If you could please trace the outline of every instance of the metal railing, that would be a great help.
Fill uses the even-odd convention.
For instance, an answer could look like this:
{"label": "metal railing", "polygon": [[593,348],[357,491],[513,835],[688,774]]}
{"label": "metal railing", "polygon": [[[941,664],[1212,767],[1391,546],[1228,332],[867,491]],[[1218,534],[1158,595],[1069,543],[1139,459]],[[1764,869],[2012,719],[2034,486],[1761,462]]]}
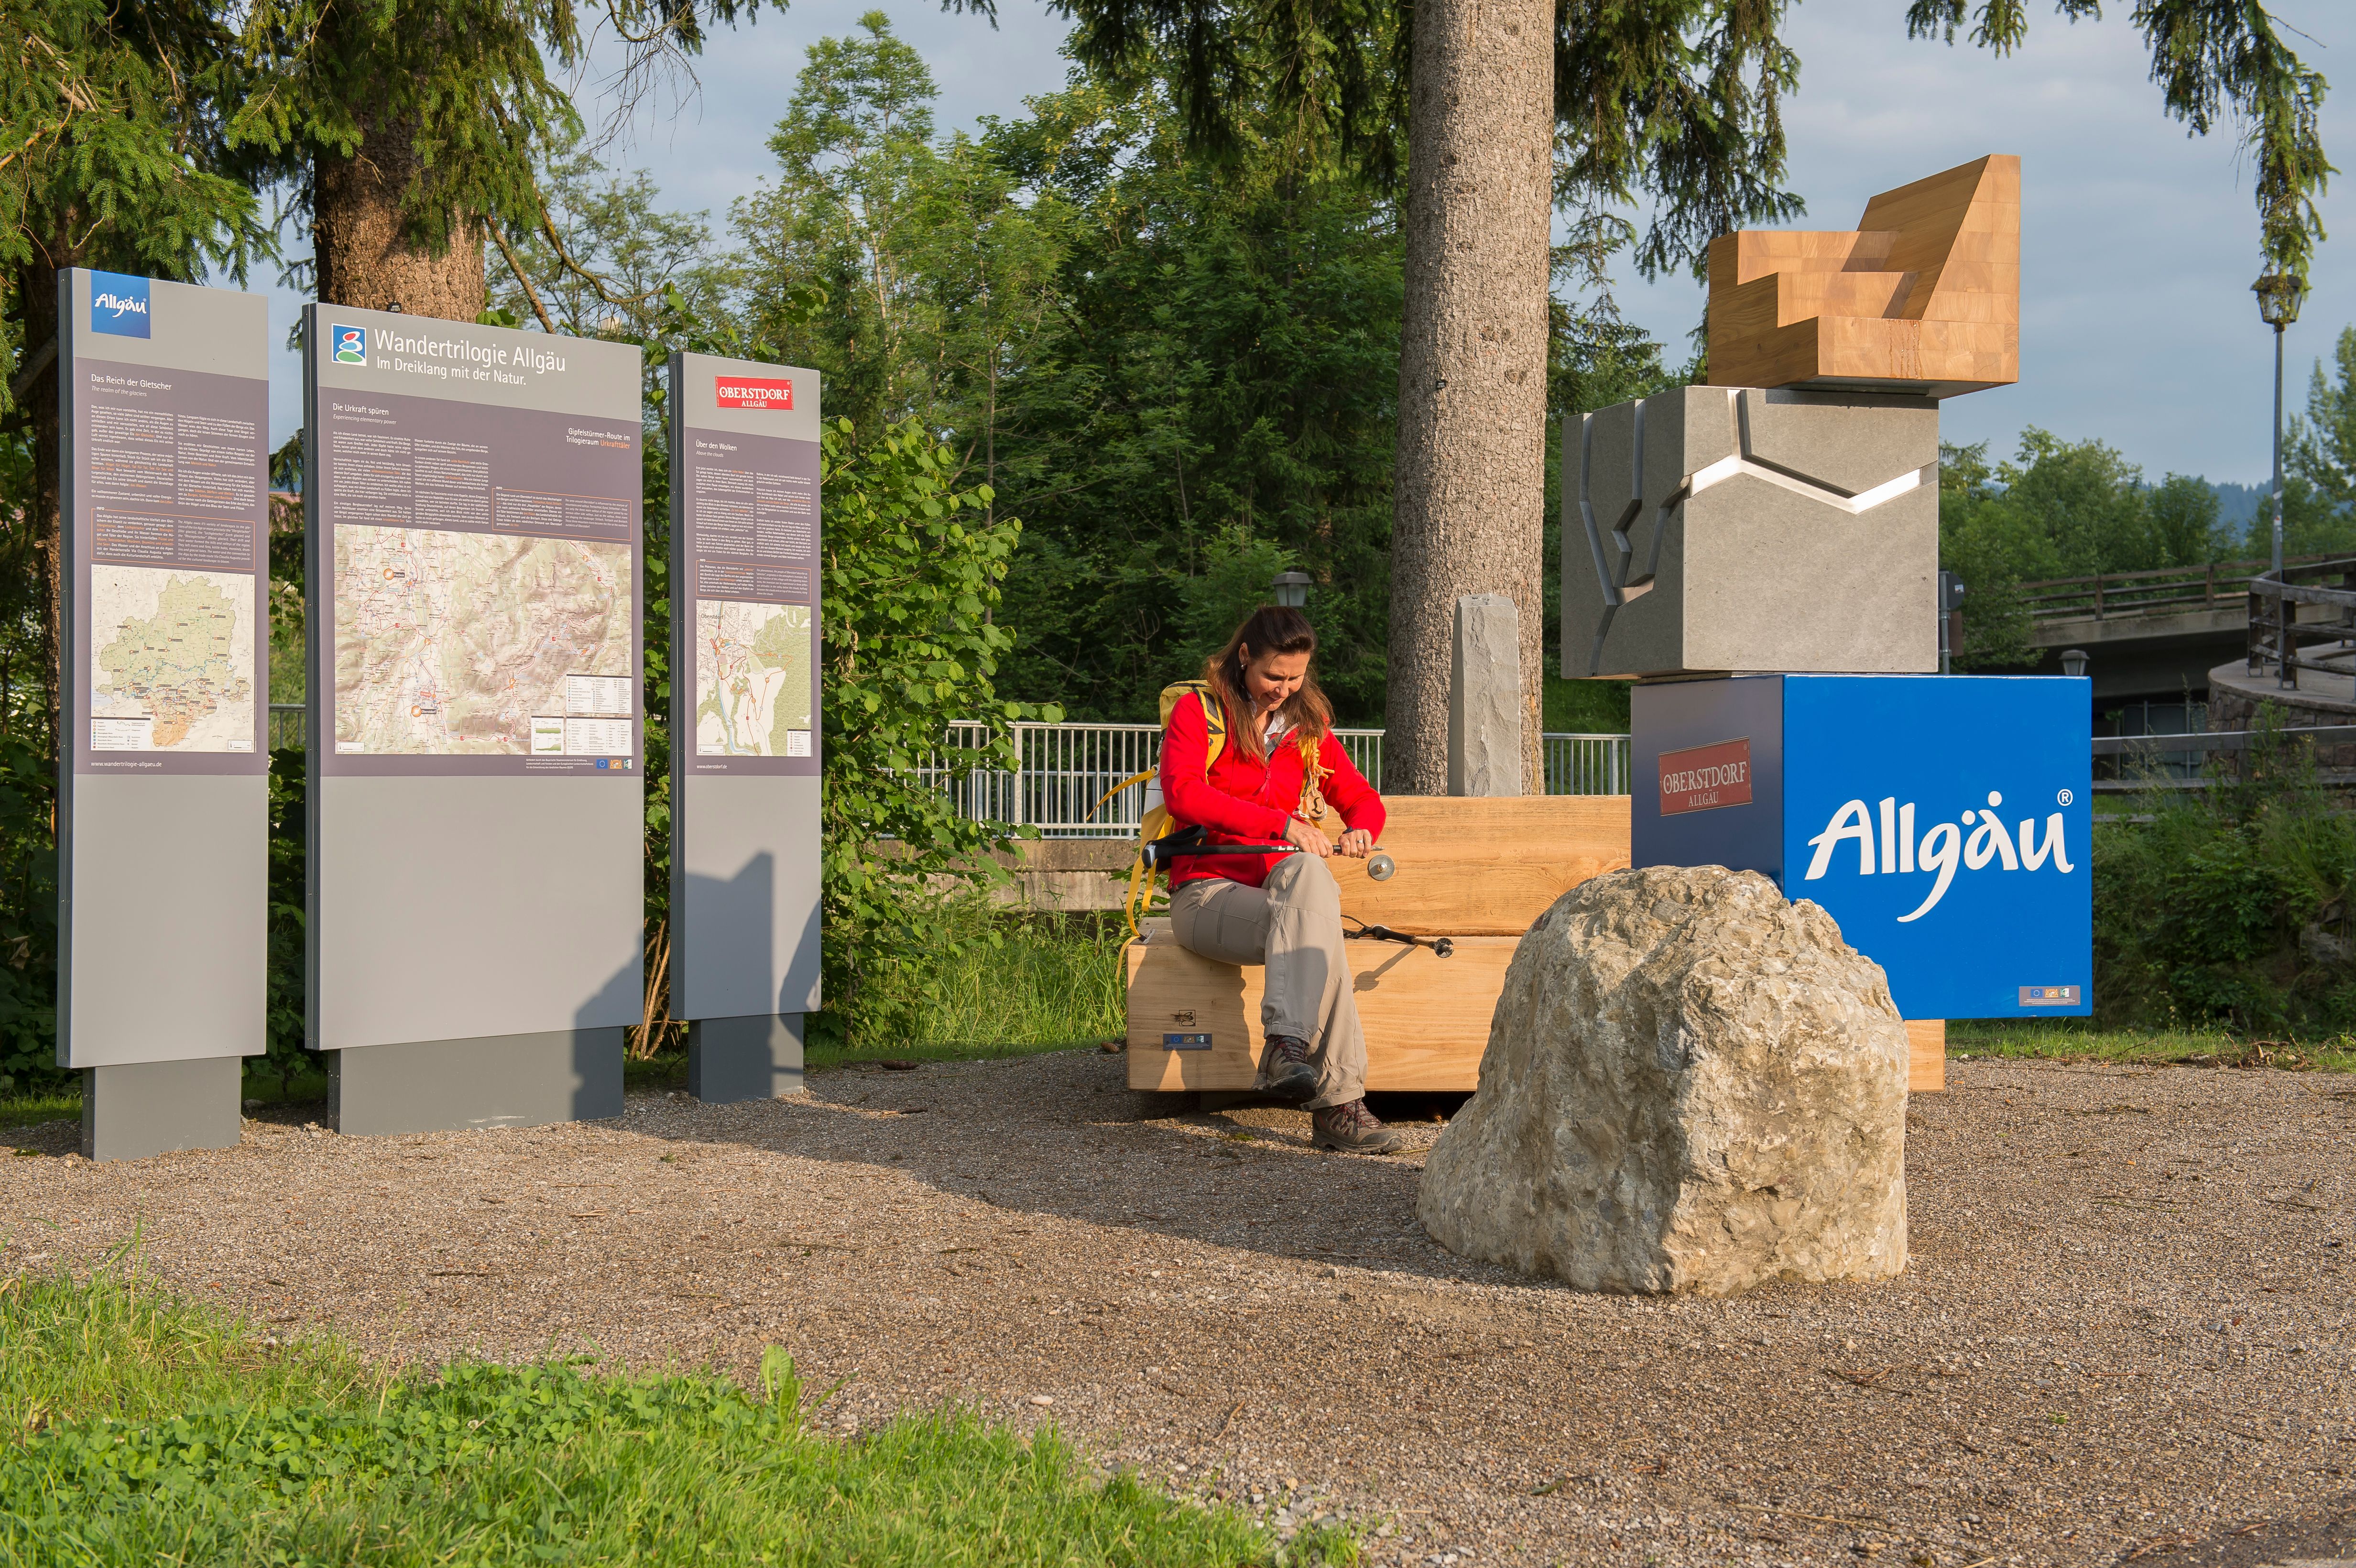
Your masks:
{"label": "metal railing", "polygon": [[[2247,670],[2256,677],[2272,665],[2281,688],[2297,689],[2299,669],[2346,677],[2356,674],[2356,558],[2314,559],[2300,564],[2286,563],[2278,580],[2272,571],[2253,578],[2249,584]],[[2299,605],[2316,606],[2321,613],[2303,623],[2299,618]]]}
{"label": "metal railing", "polygon": [[[960,816],[1037,828],[1044,837],[1127,837],[1134,834],[1145,807],[1146,784],[1133,784],[1099,806],[1096,804],[1125,779],[1158,767],[1162,731],[1151,725],[1068,723],[1014,725],[1019,766],[1015,771],[976,769],[961,774],[948,754],[921,772],[955,797]],[[1628,736],[1557,733],[1544,736],[1547,793],[1567,795],[1626,794],[1630,770]],[[1336,729],[1334,734],[1361,773],[1379,782],[1384,731]],[[980,748],[988,731],[980,722],[953,724],[945,752]]]}
{"label": "metal railing", "polygon": [[[918,774],[954,797],[958,812],[969,818],[1037,827],[1045,837],[1125,838],[1133,836],[1144,808],[1145,785],[1134,784],[1100,806],[1097,804],[1123,781],[1158,767],[1162,731],[1156,725],[1102,723],[1020,724],[1013,727],[1018,763],[1014,770],[958,766],[956,752],[980,751],[986,743],[988,728],[978,721],[952,722],[941,753]],[[1628,793],[1630,742],[1627,735],[1547,733],[1543,740],[1547,795],[1616,795]],[[1383,760],[1383,730],[1336,729],[1334,735],[1361,773],[1379,783]],[[270,713],[270,746],[300,748],[305,744],[305,708],[300,704],[272,704]]]}
{"label": "metal railing", "polygon": [[[2093,619],[2103,620],[2233,606],[2249,596],[2253,578],[2267,567],[2265,560],[2241,560],[2061,579],[2023,581],[2017,586],[2020,600],[2028,605],[2033,622]],[[2292,565],[2322,560],[2323,556],[2292,558]]]}

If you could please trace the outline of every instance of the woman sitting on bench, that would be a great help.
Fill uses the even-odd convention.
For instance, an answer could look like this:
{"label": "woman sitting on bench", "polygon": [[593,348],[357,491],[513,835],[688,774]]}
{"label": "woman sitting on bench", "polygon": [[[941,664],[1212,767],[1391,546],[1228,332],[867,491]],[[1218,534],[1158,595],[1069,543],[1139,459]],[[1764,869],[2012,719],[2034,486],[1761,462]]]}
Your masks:
{"label": "woman sitting on bench", "polygon": [[[1385,823],[1385,806],[1332,733],[1332,709],[1308,671],[1317,638],[1306,617],[1291,608],[1267,606],[1248,617],[1205,668],[1206,691],[1199,700],[1183,698],[1172,708],[1161,755],[1159,784],[1172,819],[1205,829],[1205,844],[1286,843],[1298,853],[1183,856],[1171,864],[1171,914],[1174,937],[1185,949],[1219,963],[1266,965],[1261,1019],[1266,1046],[1257,1072],[1259,1089],[1308,1105],[1318,1147],[1374,1155],[1396,1150],[1399,1139],[1367,1110],[1363,1098],[1366,1059],[1344,947],[1337,885],[1323,859],[1332,854],[1367,858]],[[1225,742],[1211,758],[1206,703],[1221,708]],[[1329,803],[1347,827],[1336,843],[1319,827]]]}

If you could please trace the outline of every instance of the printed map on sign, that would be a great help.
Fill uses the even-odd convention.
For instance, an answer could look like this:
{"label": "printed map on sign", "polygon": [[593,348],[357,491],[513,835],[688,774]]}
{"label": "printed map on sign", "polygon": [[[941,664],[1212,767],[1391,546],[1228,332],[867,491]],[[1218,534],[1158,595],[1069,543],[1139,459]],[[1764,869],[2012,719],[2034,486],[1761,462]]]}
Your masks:
{"label": "printed map on sign", "polygon": [[699,599],[696,607],[696,750],[701,755],[809,756],[812,703],[810,656],[811,610],[809,605]]}
{"label": "printed map on sign", "polygon": [[251,752],[255,740],[253,576],[250,574],[98,563],[91,568],[92,665],[91,675],[93,747],[102,750],[166,750],[185,752]]}
{"label": "printed map on sign", "polygon": [[634,612],[631,546],[616,543],[348,525],[334,530],[335,746],[337,753],[531,755],[535,723],[567,715],[568,677],[632,675]]}

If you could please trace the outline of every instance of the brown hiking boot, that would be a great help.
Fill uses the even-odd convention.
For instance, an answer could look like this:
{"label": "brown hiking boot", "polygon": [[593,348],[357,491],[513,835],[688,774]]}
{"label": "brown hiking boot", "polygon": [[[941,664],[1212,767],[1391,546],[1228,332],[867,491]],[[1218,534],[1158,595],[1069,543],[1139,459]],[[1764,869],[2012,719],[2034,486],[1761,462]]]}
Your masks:
{"label": "brown hiking boot", "polygon": [[1317,1093],[1318,1080],[1307,1042],[1290,1037],[1273,1035],[1269,1037],[1259,1068],[1260,1091],[1298,1103],[1312,1097]]}
{"label": "brown hiking boot", "polygon": [[1398,1136],[1377,1120],[1362,1099],[1312,1112],[1313,1141],[1315,1146],[1338,1151],[1363,1154],[1388,1154],[1401,1147]]}

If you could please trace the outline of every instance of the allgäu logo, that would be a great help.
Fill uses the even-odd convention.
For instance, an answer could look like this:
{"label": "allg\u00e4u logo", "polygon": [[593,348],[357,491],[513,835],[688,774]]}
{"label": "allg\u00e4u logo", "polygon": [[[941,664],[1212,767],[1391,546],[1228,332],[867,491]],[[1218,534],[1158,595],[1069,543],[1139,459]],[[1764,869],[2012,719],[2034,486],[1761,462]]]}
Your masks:
{"label": "allg\u00e4u logo", "polygon": [[1931,874],[1934,879],[1927,895],[1912,912],[1897,917],[1900,923],[1913,923],[1933,910],[1947,893],[1958,869],[1977,872],[1995,863],[2004,871],[2039,871],[2049,863],[2062,876],[2074,870],[2066,850],[2063,813],[2049,814],[2040,844],[2034,816],[2019,820],[2018,840],[1998,815],[2004,797],[1993,790],[1987,796],[1987,810],[1965,809],[1957,821],[1939,821],[1916,837],[1917,804],[1886,797],[1879,802],[1878,823],[1863,799],[1850,799],[1836,810],[1823,831],[1806,841],[1815,851],[1803,880],[1819,880],[1834,869],[1835,851],[1845,842],[1855,840],[1858,876]]}
{"label": "allg\u00e4u logo", "polygon": [[365,328],[336,325],[330,327],[331,356],[333,362],[340,364],[363,365],[367,363]]}
{"label": "allg\u00e4u logo", "polygon": [[143,338],[150,337],[150,279],[95,271],[91,275],[91,329],[96,333]]}

